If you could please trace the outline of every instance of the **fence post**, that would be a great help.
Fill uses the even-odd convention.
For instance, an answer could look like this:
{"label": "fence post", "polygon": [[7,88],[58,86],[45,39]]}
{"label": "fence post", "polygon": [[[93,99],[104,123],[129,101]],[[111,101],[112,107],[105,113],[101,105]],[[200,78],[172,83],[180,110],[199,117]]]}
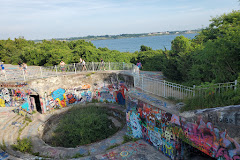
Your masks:
{"label": "fence post", "polygon": [[94,73],[94,62],[92,62],[92,69]]}
{"label": "fence post", "polygon": [[41,66],[40,68],[41,78],[43,78],[42,70]]}
{"label": "fence post", "polygon": [[7,81],[6,71],[5,74],[5,81]]}
{"label": "fence post", "polygon": [[25,74],[23,69],[22,72],[23,70],[24,81],[26,81],[26,79]]}
{"label": "fence post", "polygon": [[234,88],[235,92],[237,88],[237,80],[235,80],[235,84]]}
{"label": "fence post", "polygon": [[76,64],[74,63],[75,75],[76,73]]}
{"label": "fence post", "polygon": [[193,97],[195,97],[195,87],[197,86],[193,85]]}
{"label": "fence post", "polygon": [[57,66],[55,65],[56,72],[56,76],[58,76],[57,73]]}
{"label": "fence post", "polygon": [[166,98],[166,88],[165,85],[166,87],[165,81],[164,79],[163,83],[164,87],[164,98]]}
{"label": "fence post", "polygon": [[110,61],[109,64],[109,71],[111,69],[110,66]]}
{"label": "fence post", "polygon": [[143,80],[143,74],[142,76],[142,91],[144,91],[144,87]]}

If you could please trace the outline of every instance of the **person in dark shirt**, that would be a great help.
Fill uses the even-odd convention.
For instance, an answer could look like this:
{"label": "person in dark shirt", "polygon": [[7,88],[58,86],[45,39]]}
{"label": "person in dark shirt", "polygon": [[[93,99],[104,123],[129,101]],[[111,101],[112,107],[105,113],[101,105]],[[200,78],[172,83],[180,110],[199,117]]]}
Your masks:
{"label": "person in dark shirt", "polygon": [[19,68],[21,71],[22,69],[22,62],[20,61],[18,62]]}
{"label": "person in dark shirt", "polygon": [[105,70],[105,67],[103,59],[101,58],[100,70]]}

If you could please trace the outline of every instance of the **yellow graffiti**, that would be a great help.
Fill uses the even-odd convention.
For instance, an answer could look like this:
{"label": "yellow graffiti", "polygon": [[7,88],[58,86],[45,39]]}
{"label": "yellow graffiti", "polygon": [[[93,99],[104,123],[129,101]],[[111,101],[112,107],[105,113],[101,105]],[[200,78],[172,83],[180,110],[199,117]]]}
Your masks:
{"label": "yellow graffiti", "polygon": [[21,115],[25,117],[27,114],[25,111],[21,110],[19,111],[19,115]]}
{"label": "yellow graffiti", "polygon": [[61,107],[65,107],[66,105],[66,96],[67,95],[63,94],[63,100],[62,101],[58,98],[56,98],[56,100]]}
{"label": "yellow graffiti", "polygon": [[5,107],[5,101],[6,100],[0,99],[0,107]]}
{"label": "yellow graffiti", "polygon": [[127,157],[129,153],[127,152],[129,151],[123,151],[119,154],[123,157]]}

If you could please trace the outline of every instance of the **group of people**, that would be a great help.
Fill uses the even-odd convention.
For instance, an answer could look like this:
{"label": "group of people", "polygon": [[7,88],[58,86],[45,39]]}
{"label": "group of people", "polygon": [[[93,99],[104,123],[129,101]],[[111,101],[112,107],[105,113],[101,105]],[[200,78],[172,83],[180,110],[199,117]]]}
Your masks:
{"label": "group of people", "polygon": [[[26,63],[22,63],[21,61],[18,62],[19,68],[19,69],[24,71],[24,74],[27,74],[27,64]],[[4,61],[3,63],[0,59],[0,67],[1,75],[7,76],[6,75],[5,66],[4,65]]]}
{"label": "group of people", "polygon": [[[80,62],[79,62],[81,67],[83,68],[80,70],[85,71],[83,70],[87,71],[86,64],[85,60],[81,58],[80,57]],[[59,65],[60,65],[60,68],[62,72],[65,72],[65,65],[66,65],[64,61],[61,61]]]}
{"label": "group of people", "polygon": [[21,61],[18,62],[19,68],[19,69],[24,71],[24,74],[27,74],[27,64],[26,63],[22,63]]}
{"label": "group of people", "polygon": [[[82,71],[87,71],[86,64],[85,60],[81,58],[79,60],[78,68]],[[59,65],[60,65],[60,68],[62,72],[65,72],[65,65],[66,65],[64,61],[61,61]],[[102,58],[101,61],[100,70],[105,70],[104,62]]]}

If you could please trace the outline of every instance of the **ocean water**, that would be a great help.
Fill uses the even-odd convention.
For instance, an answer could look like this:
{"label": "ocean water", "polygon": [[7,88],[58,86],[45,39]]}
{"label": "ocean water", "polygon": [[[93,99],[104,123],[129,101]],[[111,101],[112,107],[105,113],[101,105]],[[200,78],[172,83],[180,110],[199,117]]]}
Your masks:
{"label": "ocean water", "polygon": [[[171,49],[171,41],[175,39],[178,36],[180,36],[180,34],[179,35],[165,35],[159,36],[145,37],[133,38],[115,39],[101,40],[97,40],[91,41],[97,48],[102,47],[102,48],[106,47],[111,50],[117,50],[121,52],[131,52],[140,51],[140,46],[143,45],[150,47],[154,50],[163,49],[164,51],[165,47],[168,51],[169,50]],[[197,34],[195,33],[193,34],[181,34],[182,35],[186,37],[191,39],[195,37]]]}

